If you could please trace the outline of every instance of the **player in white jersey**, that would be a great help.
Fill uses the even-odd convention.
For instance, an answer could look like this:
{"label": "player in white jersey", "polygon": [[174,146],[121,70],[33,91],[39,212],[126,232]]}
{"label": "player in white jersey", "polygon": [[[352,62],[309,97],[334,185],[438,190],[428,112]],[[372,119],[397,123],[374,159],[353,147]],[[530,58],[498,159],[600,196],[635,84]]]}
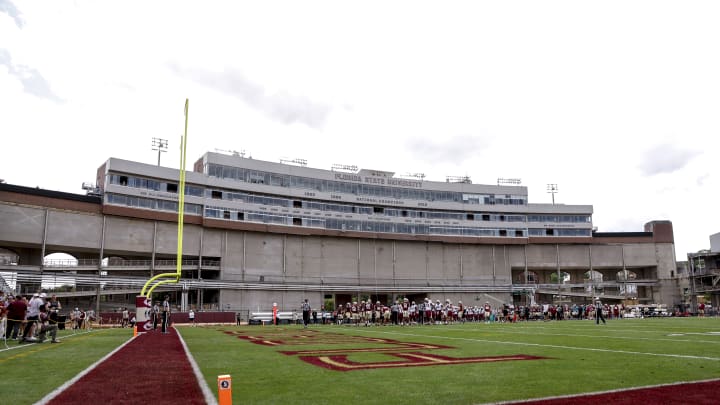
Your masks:
{"label": "player in white jersey", "polygon": [[484,319],[485,323],[489,323],[491,319],[491,316],[492,308],[489,303],[489,302],[486,301],[485,305],[484,303]]}
{"label": "player in white jersey", "polygon": [[441,300],[436,300],[435,307],[434,305],[435,317],[435,324],[441,324],[442,321],[443,307],[440,301]]}
{"label": "player in white jersey", "polygon": [[417,322],[418,307],[414,301],[412,301],[409,308],[409,316],[410,324],[416,324]]}
{"label": "player in white jersey", "polygon": [[424,307],[425,314],[424,312],[424,323],[427,324],[432,324],[432,318],[433,306],[431,301],[426,296],[425,300]]}

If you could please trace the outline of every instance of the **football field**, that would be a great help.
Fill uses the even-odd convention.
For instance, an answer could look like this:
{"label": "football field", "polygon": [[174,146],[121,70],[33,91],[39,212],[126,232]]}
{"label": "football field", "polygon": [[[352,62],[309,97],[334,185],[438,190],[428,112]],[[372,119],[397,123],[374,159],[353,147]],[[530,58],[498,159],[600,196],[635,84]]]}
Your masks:
{"label": "football field", "polygon": [[[607,321],[607,325],[597,325],[591,321],[566,321],[506,323],[471,323],[451,325],[366,327],[319,325],[305,329],[300,326],[229,326],[177,327],[211,390],[217,394],[217,376],[231,374],[233,403],[272,404],[382,404],[393,403],[431,404],[466,404],[489,403],[578,394],[720,378],[720,318],[656,318]],[[130,329],[108,329],[80,334],[62,336],[63,344],[20,345],[8,342],[10,349],[0,350],[0,364],[7,372],[0,381],[0,392],[13,404],[33,403],[70,379],[132,337]],[[117,377],[132,391],[132,378]],[[45,384],[27,384],[28,376]]]}
{"label": "football field", "polygon": [[607,325],[597,325],[591,321],[568,321],[418,326],[406,327],[365,327],[320,325],[308,328],[267,326],[212,328],[182,328],[181,332],[211,387],[216,386],[216,375],[231,374],[233,383],[233,398],[248,403],[301,403],[356,404],[395,403],[431,404],[444,403],[467,404],[517,400],[720,378],[720,319],[712,318],[609,320]]}

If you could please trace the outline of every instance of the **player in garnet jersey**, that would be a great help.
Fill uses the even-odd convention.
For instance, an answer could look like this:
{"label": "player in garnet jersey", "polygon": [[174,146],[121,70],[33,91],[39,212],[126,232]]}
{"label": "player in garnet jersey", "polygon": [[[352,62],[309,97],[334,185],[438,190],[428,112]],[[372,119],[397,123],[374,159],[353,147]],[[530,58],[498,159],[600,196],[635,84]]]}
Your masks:
{"label": "player in garnet jersey", "polygon": [[359,316],[358,302],[353,302],[350,309],[351,309],[351,313],[352,323],[356,326],[358,326],[360,321]]}
{"label": "player in garnet jersey", "polygon": [[409,315],[409,308],[410,304],[408,299],[406,298],[405,297],[401,305],[401,309],[400,313],[402,314],[402,318],[400,322],[398,322],[402,325],[404,325],[409,324],[410,320]]}
{"label": "player in garnet jersey", "polygon": [[370,326],[371,322],[372,322],[373,312],[373,306],[372,301],[368,300],[365,302],[364,309],[364,314],[365,326]]}

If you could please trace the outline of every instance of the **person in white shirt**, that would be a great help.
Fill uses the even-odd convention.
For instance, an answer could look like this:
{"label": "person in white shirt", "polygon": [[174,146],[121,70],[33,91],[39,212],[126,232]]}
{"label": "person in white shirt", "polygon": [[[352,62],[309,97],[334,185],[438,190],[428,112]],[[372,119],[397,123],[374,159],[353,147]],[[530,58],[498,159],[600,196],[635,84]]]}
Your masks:
{"label": "person in white shirt", "polygon": [[162,313],[162,333],[168,333],[168,327],[170,319],[170,312],[169,295],[166,295],[164,301],[163,300]]}
{"label": "person in white shirt", "polygon": [[27,323],[21,341],[26,341],[30,342],[35,341],[33,337],[36,329],[36,324],[39,319],[40,311],[40,307],[45,304],[43,298],[47,295],[43,292],[42,295],[35,293],[32,298],[28,304],[28,308],[26,316]]}

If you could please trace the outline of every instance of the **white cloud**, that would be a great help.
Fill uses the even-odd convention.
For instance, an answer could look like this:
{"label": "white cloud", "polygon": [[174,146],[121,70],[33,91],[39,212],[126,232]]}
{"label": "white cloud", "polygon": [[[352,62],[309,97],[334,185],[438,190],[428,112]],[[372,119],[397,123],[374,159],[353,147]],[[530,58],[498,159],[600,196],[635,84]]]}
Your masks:
{"label": "white cloud", "polygon": [[21,14],[15,5],[9,0],[0,0],[0,12],[5,13],[11,18],[12,18],[14,22],[18,28],[22,28],[24,25],[24,21]]}
{"label": "white cloud", "polygon": [[213,71],[197,68],[184,68],[174,64],[169,64],[170,69],[182,77],[187,78],[210,88],[240,99],[249,106],[261,111],[273,120],[287,125],[298,122],[317,129],[322,128],[331,109],[329,105],[311,100],[308,97],[290,94],[287,90],[269,94],[263,86],[254,82],[237,69],[229,68],[218,71]]}
{"label": "white cloud", "polygon": [[652,175],[664,173],[672,173],[685,167],[690,161],[693,158],[701,153],[701,151],[695,150],[687,150],[675,145],[666,144],[657,145],[647,151],[642,157],[639,167],[644,175]]}

